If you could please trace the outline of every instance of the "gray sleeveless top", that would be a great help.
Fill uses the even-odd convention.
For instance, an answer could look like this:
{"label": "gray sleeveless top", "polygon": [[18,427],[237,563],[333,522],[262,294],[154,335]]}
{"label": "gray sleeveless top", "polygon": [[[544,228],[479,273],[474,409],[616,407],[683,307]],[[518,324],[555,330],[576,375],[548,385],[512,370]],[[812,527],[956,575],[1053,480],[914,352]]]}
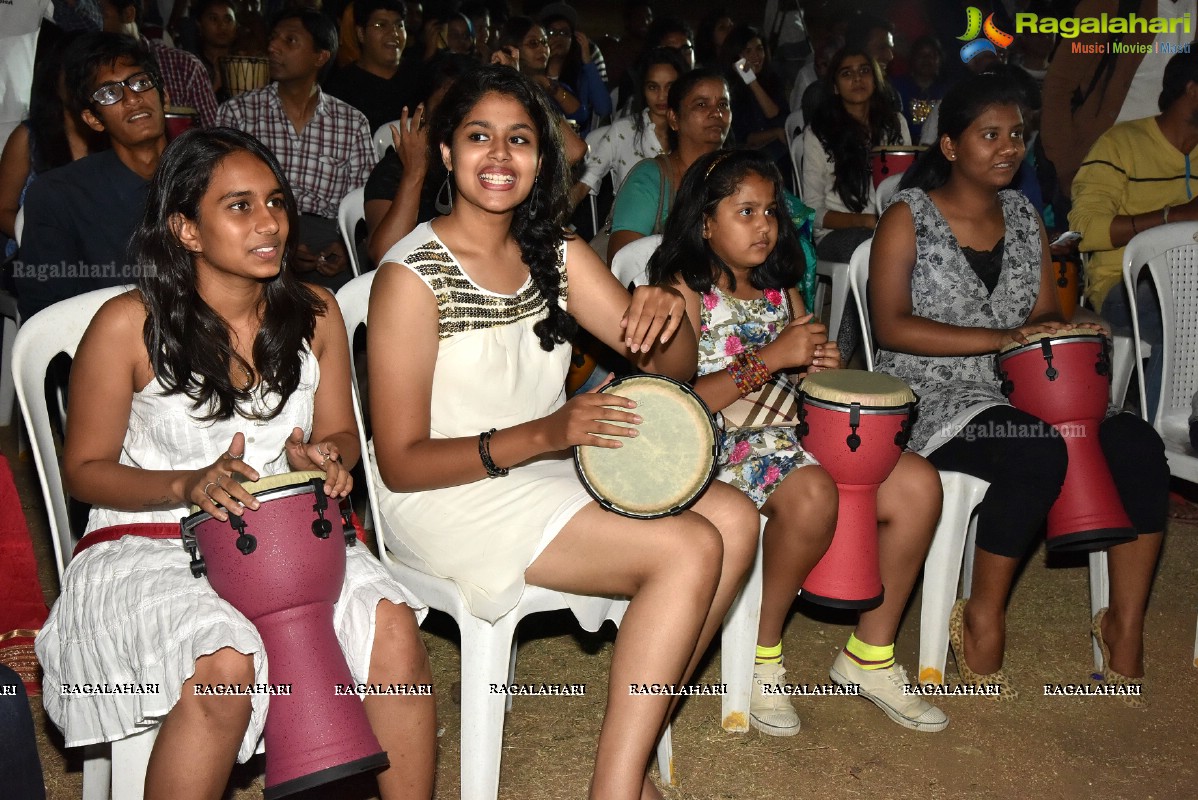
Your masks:
{"label": "gray sleeveless top", "polygon": [[[997,285],[991,294],[968,263],[946,220],[922,189],[907,189],[894,196],[893,202],[907,202],[914,220],[916,237],[916,261],[911,280],[912,311],[917,316],[962,327],[1011,328],[1024,323],[1035,305],[1040,284],[1042,256],[1038,218],[1032,205],[1020,192],[1009,190],[999,193],[1005,224],[1004,255]],[[954,436],[972,417],[985,408],[1008,403],[1000,391],[995,372],[995,355],[933,357],[881,350],[875,368],[905,380],[921,399],[910,445],[915,450],[933,449]]]}

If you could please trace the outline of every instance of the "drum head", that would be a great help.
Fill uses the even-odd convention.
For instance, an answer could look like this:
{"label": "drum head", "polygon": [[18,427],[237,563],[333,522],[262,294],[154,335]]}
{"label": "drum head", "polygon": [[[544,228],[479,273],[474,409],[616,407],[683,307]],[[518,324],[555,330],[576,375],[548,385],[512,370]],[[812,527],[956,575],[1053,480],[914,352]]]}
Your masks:
{"label": "drum head", "polygon": [[706,406],[690,387],[661,376],[640,375],[611,382],[600,391],[634,400],[638,406],[632,411],[643,418],[637,438],[620,438],[621,448],[575,446],[575,465],[585,488],[605,508],[630,517],[653,518],[681,513],[699,498],[715,474],[719,443],[716,426]]}
{"label": "drum head", "polygon": [[1071,341],[1100,341],[1104,338],[1103,334],[1090,328],[1069,325],[1052,332],[1039,332],[1030,334],[1025,337],[1026,343],[1017,342],[1013,341],[1005,345],[1000,351],[1000,355],[1005,355],[1026,347],[1037,346],[1044,340],[1048,338],[1054,345],[1059,342],[1064,343]]}
{"label": "drum head", "polygon": [[890,409],[916,402],[916,397],[908,385],[900,379],[883,373],[844,369],[819,372],[804,378],[800,385],[800,392],[813,399],[843,405],[858,403],[864,408],[883,408]]}
{"label": "drum head", "polygon": [[[238,480],[246,491],[262,500],[269,496],[275,496],[282,490],[293,489],[297,493],[311,490],[310,481],[314,479],[324,480],[326,476],[324,472],[318,471],[299,471],[267,476],[261,476],[257,482]],[[202,511],[198,506],[191,505],[189,513],[194,515]]]}

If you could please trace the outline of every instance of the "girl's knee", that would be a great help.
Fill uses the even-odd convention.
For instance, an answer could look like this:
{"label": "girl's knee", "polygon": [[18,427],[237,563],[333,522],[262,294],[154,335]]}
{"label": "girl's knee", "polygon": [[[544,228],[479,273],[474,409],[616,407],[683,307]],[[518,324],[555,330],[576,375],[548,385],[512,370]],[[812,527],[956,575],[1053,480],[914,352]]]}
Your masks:
{"label": "girl's knee", "polygon": [[922,510],[939,515],[943,499],[943,490],[939,472],[934,466],[923,457],[913,453],[906,453],[900,458],[898,463],[879,491],[879,511],[882,512],[884,506],[890,506],[899,514]]}
{"label": "girl's knee", "polygon": [[421,676],[428,672],[428,659],[415,614],[409,606],[380,599],[376,608],[375,633],[372,648],[372,662],[386,665],[388,670]]}
{"label": "girl's knee", "polygon": [[835,526],[838,511],[839,493],[835,482],[825,469],[818,466],[807,466],[790,473],[776,491],[779,495],[779,500],[787,507],[786,514],[800,513],[814,520],[823,519],[828,521],[831,527]]}
{"label": "girl's knee", "polygon": [[254,682],[255,673],[253,656],[242,653],[232,648],[227,647],[210,654],[197,658],[193,678],[196,683],[246,686]]}

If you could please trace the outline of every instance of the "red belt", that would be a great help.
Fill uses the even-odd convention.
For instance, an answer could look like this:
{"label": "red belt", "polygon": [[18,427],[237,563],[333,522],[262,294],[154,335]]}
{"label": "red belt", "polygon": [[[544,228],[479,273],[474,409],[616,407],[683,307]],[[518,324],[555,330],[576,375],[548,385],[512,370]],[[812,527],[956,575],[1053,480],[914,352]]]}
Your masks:
{"label": "red belt", "polygon": [[87,533],[78,543],[73,552],[73,557],[77,556],[89,547],[99,543],[118,540],[125,536],[138,536],[156,539],[180,539],[180,548],[182,548],[181,539],[181,530],[178,523],[135,523],[107,527]]}

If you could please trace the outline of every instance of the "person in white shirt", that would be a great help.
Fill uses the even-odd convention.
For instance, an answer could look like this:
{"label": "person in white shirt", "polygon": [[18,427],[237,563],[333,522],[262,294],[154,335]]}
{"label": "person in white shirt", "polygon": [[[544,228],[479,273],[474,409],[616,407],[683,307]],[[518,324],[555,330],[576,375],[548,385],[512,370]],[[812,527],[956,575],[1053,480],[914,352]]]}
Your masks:
{"label": "person in white shirt", "polygon": [[588,152],[585,161],[585,172],[571,190],[571,205],[576,206],[587,194],[598,195],[604,177],[611,174],[614,191],[618,191],[629,171],[640,161],[668,151],[667,128],[668,96],[671,85],[687,71],[680,56],[673,48],[656,48],[648,52],[637,69],[641,90],[633,99],[632,114],[595,131],[587,138]]}

